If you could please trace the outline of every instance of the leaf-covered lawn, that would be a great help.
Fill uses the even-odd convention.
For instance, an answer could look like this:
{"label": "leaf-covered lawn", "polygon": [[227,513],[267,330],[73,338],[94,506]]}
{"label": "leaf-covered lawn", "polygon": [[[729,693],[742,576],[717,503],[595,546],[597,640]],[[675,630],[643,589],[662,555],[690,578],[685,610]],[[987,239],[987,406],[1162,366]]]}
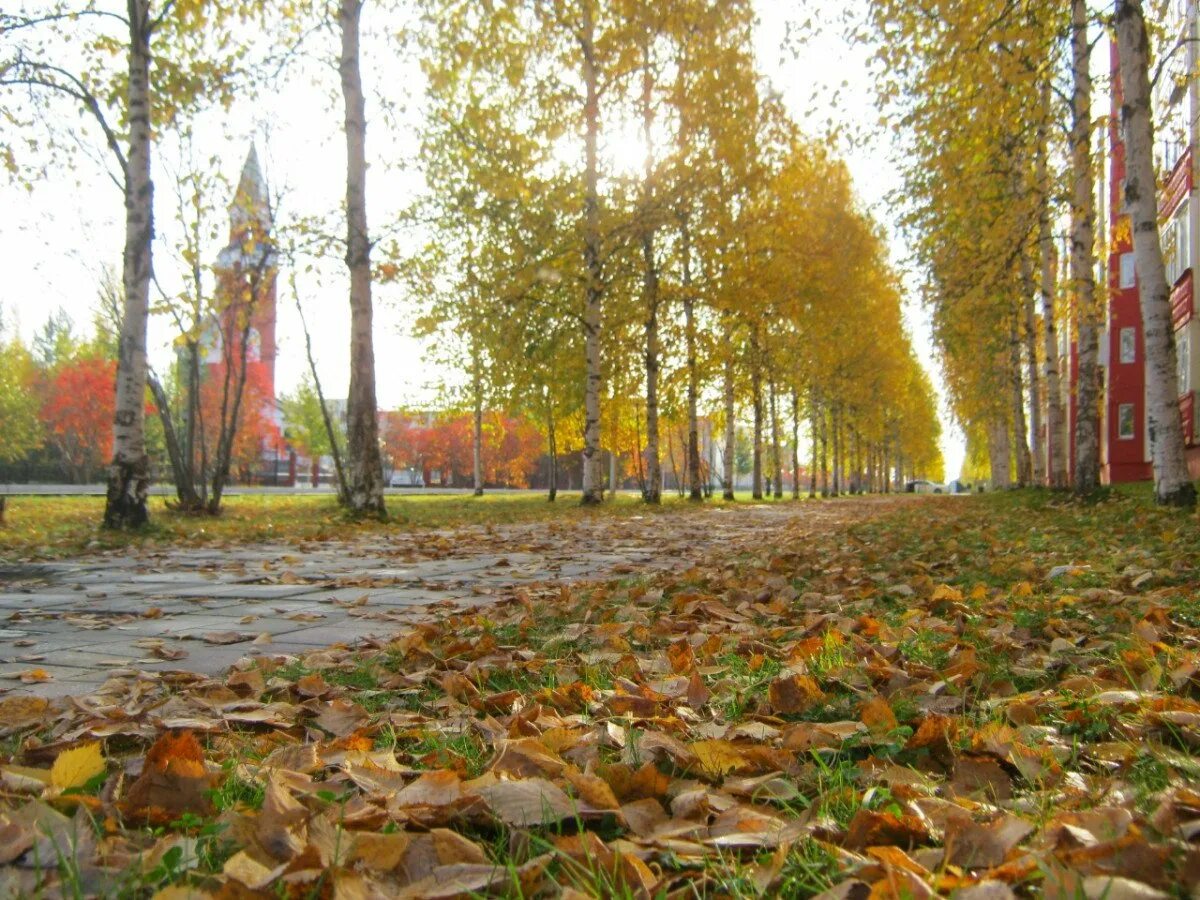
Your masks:
{"label": "leaf-covered lawn", "polygon": [[494,493],[478,498],[467,495],[417,494],[387,496],[389,520],[349,520],[331,495],[236,495],[225,498],[222,513],[215,517],[184,514],[167,507],[164,497],[150,498],[151,524],[145,531],[130,533],[101,530],[104,496],[10,496],[0,532],[0,562],[60,558],[113,549],[182,545],[210,545],[225,542],[276,542],[289,544],[343,539],[372,534],[406,534],[477,525],[492,525],[553,520],[571,521],[584,516],[620,516],[658,514],[684,509],[686,504],[672,496],[661,510],[646,507],[631,494],[624,494],[598,508],[581,509],[578,492],[562,492],[555,504],[548,503],[544,494],[522,493]]}
{"label": "leaf-covered lawn", "polygon": [[1091,507],[1040,495],[875,500],[883,516],[832,529],[807,529],[802,515],[782,543],[678,573],[597,585],[524,590],[492,607],[413,629],[366,650],[331,649],[246,667],[217,680],[185,675],[116,679],[96,696],[55,703],[16,697],[0,701],[4,748],[0,811],[0,891],[10,894],[257,897],[660,896],[914,897],[1185,897],[1200,885],[1200,758],[1200,532],[1196,521],[1120,494]]}

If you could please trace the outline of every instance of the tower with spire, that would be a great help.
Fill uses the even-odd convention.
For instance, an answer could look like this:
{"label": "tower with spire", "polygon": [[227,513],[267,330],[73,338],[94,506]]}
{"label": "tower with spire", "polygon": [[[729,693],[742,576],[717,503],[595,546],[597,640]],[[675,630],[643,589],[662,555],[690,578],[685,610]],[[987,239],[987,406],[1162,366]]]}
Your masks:
{"label": "tower with spire", "polygon": [[273,215],[266,183],[262,173],[256,148],[252,142],[229,208],[230,232],[228,245],[220,251],[214,268],[217,280],[217,296],[222,344],[239,352],[242,335],[246,335],[248,371],[262,387],[268,409],[263,412],[272,420],[279,420],[275,389],[275,366],[277,354],[276,283],[279,258],[272,239]]}

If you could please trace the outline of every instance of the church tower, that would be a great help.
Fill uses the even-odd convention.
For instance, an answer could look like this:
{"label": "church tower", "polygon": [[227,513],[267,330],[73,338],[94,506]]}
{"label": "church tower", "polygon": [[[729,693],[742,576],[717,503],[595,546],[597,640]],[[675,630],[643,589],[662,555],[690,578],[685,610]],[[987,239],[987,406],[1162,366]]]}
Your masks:
{"label": "church tower", "polygon": [[277,354],[276,320],[276,281],[278,266],[278,255],[272,241],[271,230],[273,220],[269,197],[253,143],[244,164],[236,191],[229,207],[230,223],[229,243],[219,254],[215,267],[222,336],[232,344],[239,343],[247,323],[247,368],[264,390],[267,418],[279,422],[275,386],[275,366]]}

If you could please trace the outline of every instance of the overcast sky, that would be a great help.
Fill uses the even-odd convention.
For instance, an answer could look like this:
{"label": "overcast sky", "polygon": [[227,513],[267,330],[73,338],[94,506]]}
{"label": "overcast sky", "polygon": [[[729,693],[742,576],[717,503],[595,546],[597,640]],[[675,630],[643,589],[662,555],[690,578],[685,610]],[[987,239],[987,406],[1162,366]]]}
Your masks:
{"label": "overcast sky", "polygon": [[[8,321],[15,317],[27,338],[57,307],[66,310],[84,331],[89,330],[101,271],[106,264],[119,273],[123,230],[122,196],[99,164],[80,153],[77,167],[52,172],[30,192],[12,185],[0,185],[0,244],[3,261],[0,297]],[[889,231],[897,264],[906,256],[884,197],[899,184],[887,135],[870,136],[875,114],[868,65],[870,48],[848,44],[835,21],[843,10],[863,7],[865,0],[789,2],[758,0],[760,22],[755,43],[761,69],[781,92],[797,121],[815,136],[838,124],[861,139],[841,146],[863,201]],[[339,208],[343,191],[344,145],[335,100],[336,74],[320,73],[318,86],[303,77],[253,106],[240,105],[229,114],[207,115],[196,126],[204,138],[198,156],[215,155],[225,180],[234,185],[252,137],[257,141],[270,187],[286,192],[279,212],[285,217]],[[437,402],[436,387],[445,374],[425,364],[426,348],[408,334],[414,310],[398,287],[377,288],[376,343],[378,394],[381,407]],[[329,396],[344,396],[348,379],[349,314],[342,274],[335,265],[325,271],[297,273],[320,367]],[[371,227],[387,222],[411,198],[419,183],[414,173],[392,163],[415,151],[414,128],[405,128],[405,112],[397,113],[395,128],[383,123],[378,109],[369,109],[368,153],[373,160],[367,187]],[[297,383],[305,366],[300,326],[280,275],[278,387],[285,392]],[[156,211],[161,239],[155,247],[157,275],[170,292],[179,270],[170,257],[174,203],[166,173],[156,172]],[[914,298],[906,304],[905,319],[920,358],[940,387],[926,315]],[[369,86],[374,73],[387,72],[389,85],[420,85],[414,63],[399,64],[382,43],[376,45],[386,64],[372,63],[368,38],[364,74]],[[815,10],[824,12],[829,27],[801,46],[782,46],[790,21],[807,18]],[[963,456],[962,438],[942,407],[947,478],[958,474]],[[151,356],[161,364],[168,358],[172,329],[163,317],[154,317],[151,328]],[[224,195],[217,200],[221,244],[227,232]],[[64,122],[75,114],[64,106]],[[363,28],[373,28],[368,14]]]}

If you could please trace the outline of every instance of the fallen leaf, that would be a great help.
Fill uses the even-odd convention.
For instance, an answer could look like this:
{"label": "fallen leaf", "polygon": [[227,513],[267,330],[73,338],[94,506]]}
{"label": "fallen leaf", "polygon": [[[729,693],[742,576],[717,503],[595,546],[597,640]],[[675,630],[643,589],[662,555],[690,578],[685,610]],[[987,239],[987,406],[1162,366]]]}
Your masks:
{"label": "fallen leaf", "polygon": [[1004,862],[1010,850],[1034,830],[1033,824],[1012,815],[1004,815],[989,823],[981,825],[966,817],[952,819],[947,823],[944,841],[947,851],[947,861],[965,869],[978,869],[995,867]]}
{"label": "fallen leaf", "polygon": [[746,759],[736,746],[725,740],[716,739],[695,742],[689,746],[689,750],[695,755],[699,769],[708,776],[716,778],[737,770],[746,765]]}
{"label": "fallen leaf", "polygon": [[60,790],[65,790],[82,787],[92,780],[106,771],[106,765],[99,741],[93,741],[72,749],[61,752],[56,758],[50,771],[50,783]]}
{"label": "fallen leaf", "polygon": [[176,734],[169,732],[163,734],[146,753],[142,773],[130,787],[123,800],[123,807],[129,815],[159,824],[165,824],[177,819],[184,813],[205,816],[212,813],[211,789],[216,786],[218,779],[208,773],[205,767],[203,751],[191,730]]}
{"label": "fallen leaf", "polygon": [[221,632],[211,632],[205,633],[200,637],[206,643],[217,645],[227,645],[249,641],[254,639],[255,635],[246,633],[230,631],[225,631]]}
{"label": "fallen leaf", "polygon": [[370,718],[364,708],[350,700],[338,698],[325,703],[315,721],[321,728],[337,737],[345,737],[353,733]]}
{"label": "fallen leaf", "polygon": [[888,734],[900,726],[888,701],[879,695],[863,704],[860,710],[860,718],[873,734]]}
{"label": "fallen leaf", "polygon": [[562,790],[550,782],[540,778],[529,778],[518,781],[501,781],[489,786],[480,788],[475,792],[483,798],[490,810],[506,824],[516,827],[526,827],[557,822],[573,817],[576,813],[576,807]]}
{"label": "fallen leaf", "polygon": [[787,715],[803,713],[825,699],[825,695],[814,679],[806,675],[793,675],[772,681],[768,689],[768,700],[772,708],[778,713]]}

